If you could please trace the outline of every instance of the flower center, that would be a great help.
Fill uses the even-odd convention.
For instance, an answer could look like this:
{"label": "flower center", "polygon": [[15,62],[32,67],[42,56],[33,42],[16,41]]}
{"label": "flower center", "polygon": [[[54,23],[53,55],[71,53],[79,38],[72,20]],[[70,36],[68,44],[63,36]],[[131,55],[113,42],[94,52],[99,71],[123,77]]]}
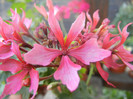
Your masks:
{"label": "flower center", "polygon": [[63,56],[64,54],[64,56],[68,54],[68,50],[64,50],[62,54]]}

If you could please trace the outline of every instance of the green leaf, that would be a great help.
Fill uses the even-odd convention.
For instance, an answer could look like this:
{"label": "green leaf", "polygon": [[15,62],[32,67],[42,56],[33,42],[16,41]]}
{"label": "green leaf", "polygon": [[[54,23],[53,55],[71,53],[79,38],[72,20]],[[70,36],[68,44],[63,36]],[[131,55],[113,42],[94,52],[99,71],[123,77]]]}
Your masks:
{"label": "green leaf", "polygon": [[83,78],[83,74],[86,73],[86,69],[85,68],[81,68],[79,72],[79,77],[82,78]]}

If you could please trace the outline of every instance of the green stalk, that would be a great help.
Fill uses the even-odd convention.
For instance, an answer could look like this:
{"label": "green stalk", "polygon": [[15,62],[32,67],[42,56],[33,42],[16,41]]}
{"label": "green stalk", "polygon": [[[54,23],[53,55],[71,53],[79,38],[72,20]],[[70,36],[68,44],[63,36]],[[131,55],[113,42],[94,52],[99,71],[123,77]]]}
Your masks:
{"label": "green stalk", "polygon": [[95,65],[92,63],[90,65],[90,69],[88,77],[86,83],[86,85],[88,85],[93,74],[94,68]]}

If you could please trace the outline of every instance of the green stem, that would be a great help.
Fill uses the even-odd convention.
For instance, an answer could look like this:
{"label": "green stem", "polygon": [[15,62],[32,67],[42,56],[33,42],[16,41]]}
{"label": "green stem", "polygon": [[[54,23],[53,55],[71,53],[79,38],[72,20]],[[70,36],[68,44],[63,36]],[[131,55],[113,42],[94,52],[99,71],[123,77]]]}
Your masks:
{"label": "green stem", "polygon": [[66,36],[67,34],[64,24],[63,20],[63,18],[60,22],[61,28],[63,31]]}
{"label": "green stem", "polygon": [[90,69],[88,77],[86,83],[86,85],[88,85],[93,74],[94,68],[94,64],[92,62],[90,65]]}

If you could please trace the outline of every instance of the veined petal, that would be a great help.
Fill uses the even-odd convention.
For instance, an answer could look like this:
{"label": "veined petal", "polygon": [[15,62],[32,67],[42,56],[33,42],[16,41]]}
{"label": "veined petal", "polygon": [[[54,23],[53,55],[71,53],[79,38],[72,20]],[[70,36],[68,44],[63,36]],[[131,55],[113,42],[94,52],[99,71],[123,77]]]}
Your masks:
{"label": "veined petal", "polygon": [[0,43],[0,59],[5,59],[10,57],[14,55],[14,54],[11,49],[11,45],[9,44],[5,44],[1,42]]}
{"label": "veined petal", "polygon": [[33,69],[32,68],[30,72],[31,84],[29,89],[30,93],[33,89],[33,97],[32,95],[31,99],[34,99],[35,96],[38,88],[39,80],[39,76],[38,71],[37,71]]}
{"label": "veined petal", "polygon": [[63,34],[61,30],[60,26],[57,20],[53,14],[53,13],[50,12],[48,20],[49,24],[51,28],[51,29],[55,36],[58,40],[62,48],[64,48],[64,41]]}
{"label": "veined petal", "polygon": [[72,25],[69,31],[65,45],[65,48],[68,48],[72,41],[77,37],[80,32],[81,34],[82,29],[83,30],[85,23],[85,13],[81,13]]}
{"label": "veined petal", "polygon": [[49,64],[58,56],[62,54],[62,52],[60,50],[47,48],[42,46],[43,45],[35,44],[33,49],[24,55],[24,60],[28,63],[32,64],[41,65],[45,66]]}
{"label": "veined petal", "polygon": [[10,71],[12,73],[16,73],[22,69],[22,63],[14,59],[5,59],[7,60],[3,60],[1,65],[0,66],[0,70],[5,71]]}
{"label": "veined petal", "polygon": [[109,50],[105,50],[99,47],[97,41],[97,39],[96,38],[92,38],[79,47],[74,49],[71,49],[68,54],[69,55],[74,57],[79,60],[85,64],[89,65],[91,61],[92,62],[95,62],[100,61],[107,57],[111,55],[111,52]]}
{"label": "veined petal", "polygon": [[108,80],[109,74],[105,71],[103,70],[99,62],[96,62],[96,66],[98,71],[101,76],[106,82],[108,84],[114,87],[115,87],[112,83],[108,82]]}
{"label": "veined petal", "polygon": [[11,76],[7,78],[7,84],[6,84],[3,92],[1,96],[0,95],[0,99],[2,99],[7,95],[15,94],[17,92],[22,88],[22,81],[24,77],[25,77],[28,72],[29,71],[23,71],[15,75]]}
{"label": "veined petal", "polygon": [[68,56],[62,56],[61,62],[59,67],[55,73],[54,74],[54,78],[57,80],[61,80],[62,83],[67,86],[67,87],[71,92],[75,90],[76,90],[77,86],[78,87],[80,80],[79,76],[78,75],[77,71],[81,69],[81,66],[73,63],[69,58]]}

